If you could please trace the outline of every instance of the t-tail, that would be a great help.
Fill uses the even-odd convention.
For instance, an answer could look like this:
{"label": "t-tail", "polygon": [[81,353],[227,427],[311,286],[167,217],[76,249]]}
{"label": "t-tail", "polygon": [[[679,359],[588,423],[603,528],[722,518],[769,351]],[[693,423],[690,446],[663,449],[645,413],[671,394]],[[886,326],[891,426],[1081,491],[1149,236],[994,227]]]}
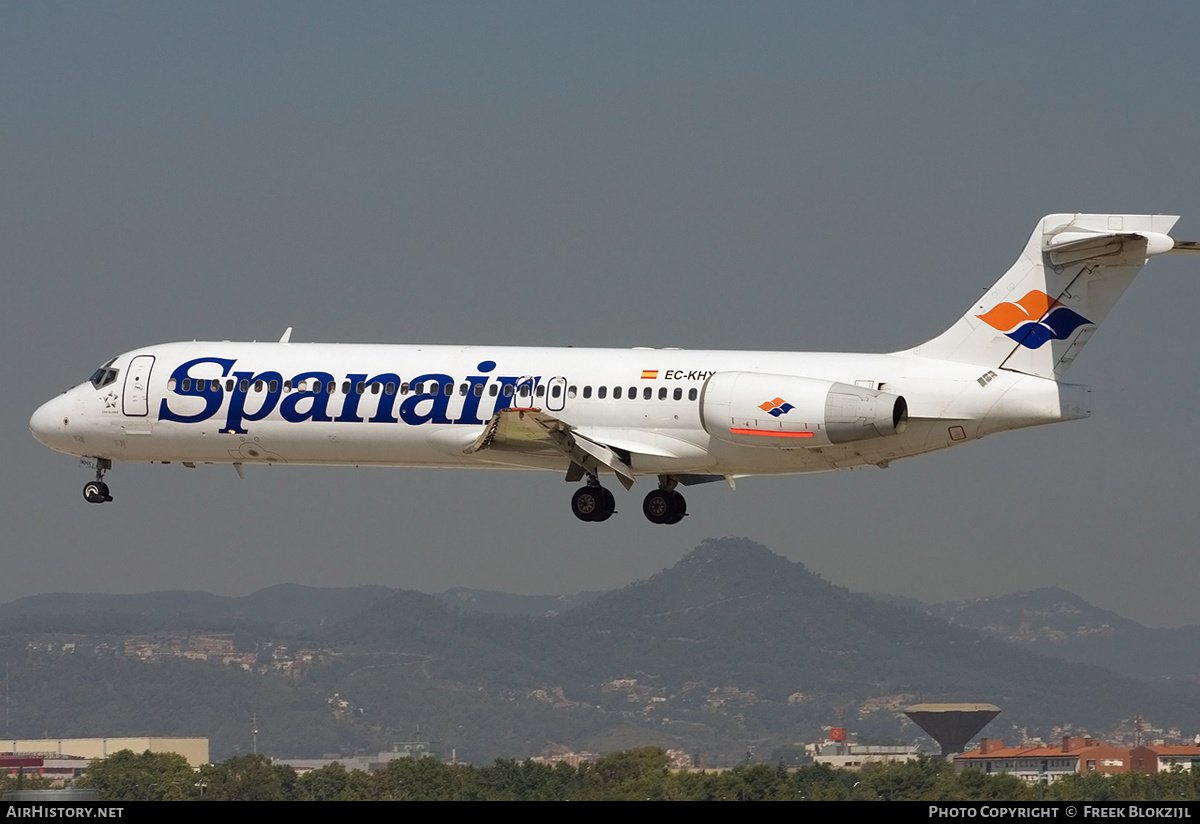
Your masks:
{"label": "t-tail", "polygon": [[1053,214],[1040,220],[1015,265],[961,318],[943,334],[909,351],[922,356],[1002,369],[1057,380],[1062,377],[1096,329],[1151,256],[1171,252],[1197,252],[1196,243],[1176,243],[1168,234],[1179,217],[1164,215]]}

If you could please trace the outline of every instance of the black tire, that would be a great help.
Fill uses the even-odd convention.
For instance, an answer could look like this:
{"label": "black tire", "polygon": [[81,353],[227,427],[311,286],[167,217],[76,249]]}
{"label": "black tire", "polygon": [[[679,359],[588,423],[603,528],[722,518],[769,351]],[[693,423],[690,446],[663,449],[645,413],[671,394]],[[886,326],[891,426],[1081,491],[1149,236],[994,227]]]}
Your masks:
{"label": "black tire", "polygon": [[604,490],[601,488],[585,486],[577,490],[572,496],[571,507],[573,514],[582,521],[590,522],[597,519],[597,515],[604,512]]}
{"label": "black tire", "polygon": [[601,488],[602,496],[602,508],[596,516],[591,519],[595,522],[601,522],[610,518],[615,511],[615,499],[611,491],[605,488]]}
{"label": "black tire", "polygon": [[83,497],[90,503],[98,504],[111,500],[107,487],[103,482],[97,481],[92,481],[85,484],[83,491]]}
{"label": "black tire", "polygon": [[643,503],[643,512],[645,516],[651,523],[660,524],[666,524],[673,523],[672,519],[676,517],[676,506],[675,493],[660,489],[655,489],[647,494]]}
{"label": "black tire", "polygon": [[683,495],[676,491],[672,493],[674,497],[676,510],[672,519],[665,523],[671,525],[679,523],[687,514],[687,506],[686,501]]}

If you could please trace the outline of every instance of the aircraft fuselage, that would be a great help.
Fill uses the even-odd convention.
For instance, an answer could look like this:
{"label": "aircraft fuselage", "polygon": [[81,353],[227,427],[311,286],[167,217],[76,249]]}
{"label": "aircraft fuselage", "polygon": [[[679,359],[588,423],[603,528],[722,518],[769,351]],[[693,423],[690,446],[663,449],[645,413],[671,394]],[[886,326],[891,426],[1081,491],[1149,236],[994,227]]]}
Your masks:
{"label": "aircraft fuselage", "polygon": [[876,465],[960,444],[995,432],[1088,416],[1087,388],[1063,382],[1063,375],[1150,256],[1200,250],[1200,244],[1176,243],[1167,233],[1178,219],[1172,216],[1057,214],[1041,219],[1015,264],[946,332],[914,348],[889,354],[291,343],[289,329],[278,343],[178,342],[136,349],[107,362],[87,381],[38,408],[29,424],[35,438],[52,449],[94,460],[97,474],[83,492],[91,503],[111,500],[103,475],[115,461],[233,464],[303,464],[544,469],[564,472],[568,481],[586,481],[571,500],[574,514],[584,521],[604,521],[614,512],[614,498],[599,479],[612,475],[628,489],[639,476],[658,476],[642,510],[655,523],[677,523],[687,512],[679,486],[745,476],[802,473]]}

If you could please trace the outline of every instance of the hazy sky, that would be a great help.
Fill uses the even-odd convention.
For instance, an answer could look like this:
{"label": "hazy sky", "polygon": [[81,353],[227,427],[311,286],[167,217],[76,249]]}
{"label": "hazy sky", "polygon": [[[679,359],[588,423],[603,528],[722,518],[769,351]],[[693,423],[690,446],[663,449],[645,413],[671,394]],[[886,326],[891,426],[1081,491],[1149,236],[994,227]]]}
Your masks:
{"label": "hazy sky", "polygon": [[0,601],[41,592],[197,588],[234,595],[282,581],[335,586],[372,583],[434,591],[457,585],[537,594],[617,587],[659,571],[708,536],[750,536],[843,586],[945,600],[1057,585],[1148,624],[1200,623],[1196,306],[1200,300],[1200,259],[1156,258],[1095,336],[1069,377],[1094,387],[1091,420],[1005,435],[880,469],[709,485],[688,491],[690,516],[677,527],[651,526],[639,512],[647,482],[617,493],[619,514],[604,524],[579,523],[567,508],[572,486],[550,473],[248,467],[244,482],[228,467],[118,465],[108,476],[116,502],[92,507],[80,497],[88,471],[33,441],[26,426],[32,410],[118,353],[154,342],[185,339],[275,339],[290,324],[295,340],[885,351],[911,346],[948,327],[1013,261],[1041,215],[1061,211],[1180,213],[1176,237],[1200,240],[1200,7],[1193,3],[388,3],[36,3],[0,3],[0,331],[11,375],[0,401],[4,461]]}

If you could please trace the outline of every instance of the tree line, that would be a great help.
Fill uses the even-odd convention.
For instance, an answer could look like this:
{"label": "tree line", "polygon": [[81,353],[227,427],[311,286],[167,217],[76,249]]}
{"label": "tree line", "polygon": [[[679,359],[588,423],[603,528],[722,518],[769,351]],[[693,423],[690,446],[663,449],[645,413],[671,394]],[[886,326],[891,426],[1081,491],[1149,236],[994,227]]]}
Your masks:
{"label": "tree line", "polygon": [[[670,771],[666,752],[654,746],[613,753],[579,766],[499,759],[488,767],[445,763],[432,759],[397,759],[373,774],[349,769],[338,763],[302,774],[263,755],[241,755],[194,770],[181,755],[124,750],[94,763],[71,785],[99,789],[102,801],[123,802],[146,800],[302,800],[306,801],[401,800],[879,800],[936,801],[1180,801],[1200,799],[1200,774],[1178,769],[1157,774],[1071,775],[1051,785],[1030,784],[1012,775],[986,774],[973,769],[958,773],[945,759],[924,756],[910,762],[867,765],[857,772],[817,764],[793,769],[762,764],[717,771]],[[0,777],[0,790],[46,788],[51,783],[42,776],[8,776]]]}

